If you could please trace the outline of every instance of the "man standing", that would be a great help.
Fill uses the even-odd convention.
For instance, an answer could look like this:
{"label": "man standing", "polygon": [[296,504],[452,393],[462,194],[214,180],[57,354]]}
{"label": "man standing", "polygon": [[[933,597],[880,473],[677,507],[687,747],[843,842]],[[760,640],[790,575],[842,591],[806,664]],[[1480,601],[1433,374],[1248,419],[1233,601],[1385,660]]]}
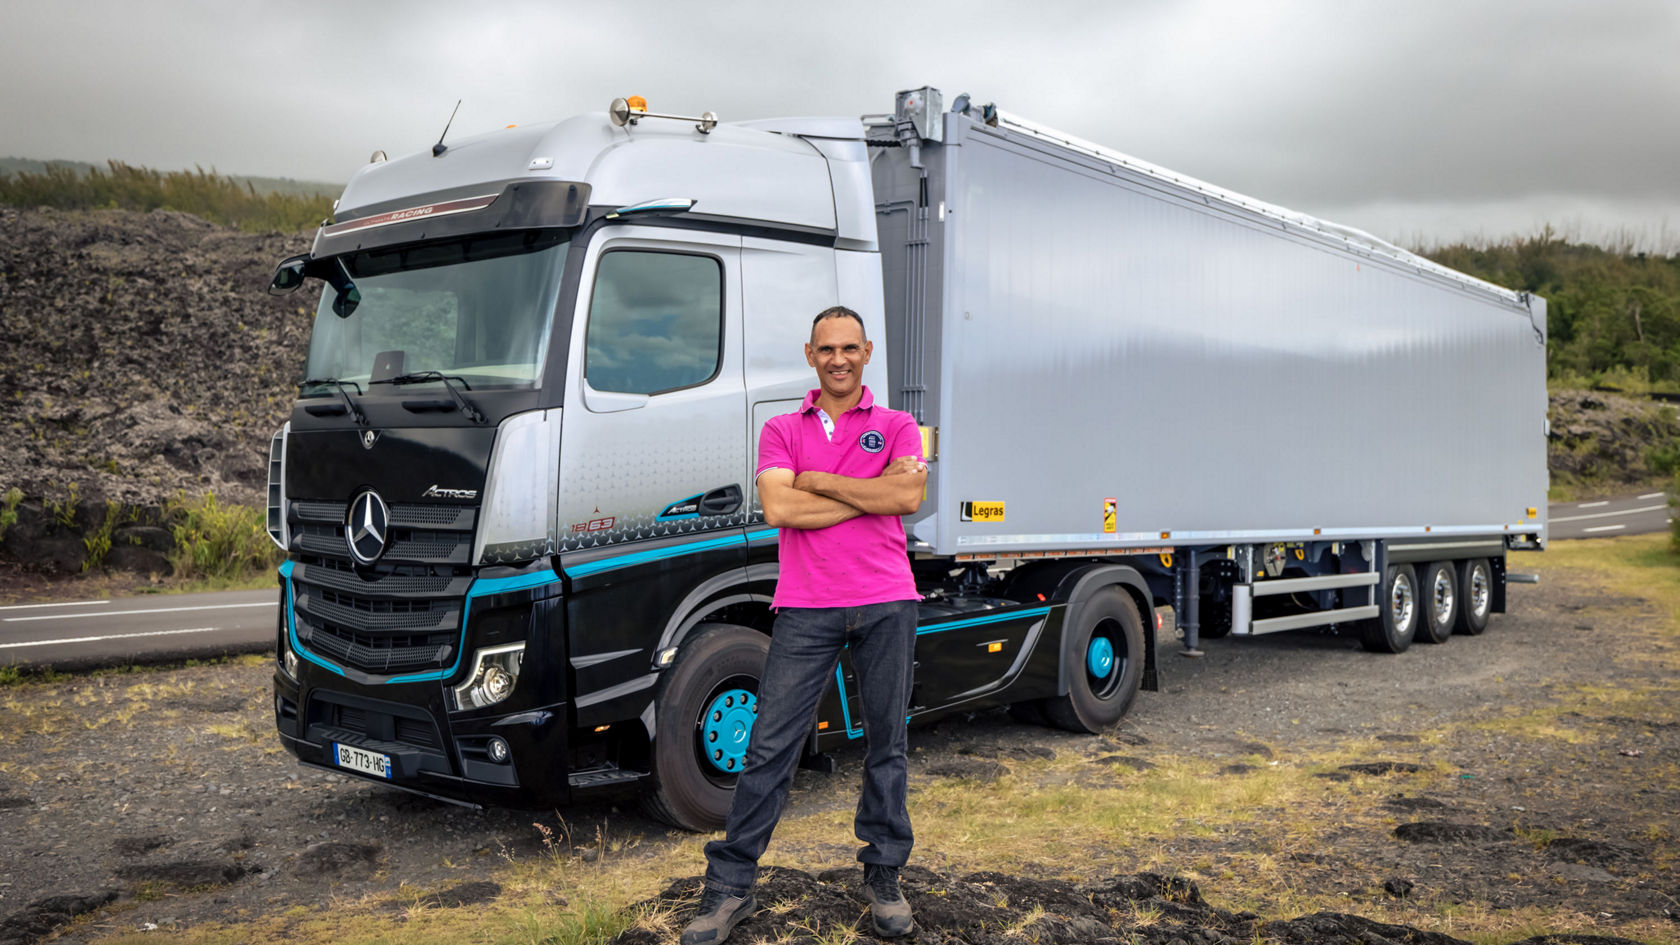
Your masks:
{"label": "man standing", "polygon": [[858,313],[837,305],[817,314],[805,353],[820,382],[796,412],[770,419],[761,436],[756,480],[767,524],[779,527],[779,577],[773,604],[778,612],[759,690],[759,708],[743,770],[737,781],[725,839],[706,844],[708,866],[698,915],[681,935],[681,945],[716,945],[757,908],[752,891],[760,858],[777,823],[820,700],[842,649],[849,645],[860,688],[866,749],[863,783],[854,824],[875,931],[882,936],[901,936],[912,929],[911,910],[897,886],[899,870],[907,861],[913,839],[907,808],[906,716],[911,689],[918,594],[911,573],[900,516],[915,511],[922,501],[926,477],[917,422],[909,414],[877,405],[860,377],[873,352]]}

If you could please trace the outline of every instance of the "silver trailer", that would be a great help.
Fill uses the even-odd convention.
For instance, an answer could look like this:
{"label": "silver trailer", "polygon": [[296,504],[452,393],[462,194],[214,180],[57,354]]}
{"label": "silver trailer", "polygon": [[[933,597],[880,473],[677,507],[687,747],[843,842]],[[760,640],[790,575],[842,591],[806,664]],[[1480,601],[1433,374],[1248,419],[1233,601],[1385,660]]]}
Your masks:
{"label": "silver trailer", "polygon": [[[877,349],[864,383],[921,423],[932,470],[926,504],[907,520],[907,549],[922,595],[912,722],[995,705],[1073,730],[1098,731],[1119,721],[1140,688],[1156,688],[1156,607],[1173,607],[1188,655],[1208,636],[1352,627],[1368,649],[1387,652],[1482,631],[1504,604],[1506,549],[1544,545],[1544,302],[1467,278],[1359,233],[1228,193],[961,99],[949,112],[930,87],[900,94],[892,115],[737,122],[654,114],[620,99],[607,112],[500,131],[388,161],[382,151],[352,179],[309,253],[281,262],[273,291],[324,281],[300,399],[272,446],[269,531],[284,550],[275,673],[276,727],[300,761],[458,803],[550,807],[593,792],[641,788],[658,816],[695,829],[721,824],[750,733],[756,679],[772,627],[778,531],[765,525],[752,480],[759,429],[813,386],[802,352],[812,314],[838,301],[859,311]],[[812,758],[862,736],[849,657],[842,656],[810,737]]]}
{"label": "silver trailer", "polygon": [[[1391,562],[1502,555],[1506,541],[1539,548],[1545,541],[1545,301],[1467,277],[1362,233],[1262,203],[989,108],[940,113],[937,89],[901,93],[897,114],[872,126],[874,138],[904,145],[877,151],[873,166],[884,270],[894,398],[939,432],[929,502],[910,527],[917,546],[937,555],[1007,558],[1039,552],[1136,553],[1214,545],[1252,584],[1258,558],[1325,543],[1384,542]],[[1357,613],[1315,618],[1323,624],[1370,616],[1367,603]],[[1315,617],[1270,624],[1278,630],[1314,625]]]}

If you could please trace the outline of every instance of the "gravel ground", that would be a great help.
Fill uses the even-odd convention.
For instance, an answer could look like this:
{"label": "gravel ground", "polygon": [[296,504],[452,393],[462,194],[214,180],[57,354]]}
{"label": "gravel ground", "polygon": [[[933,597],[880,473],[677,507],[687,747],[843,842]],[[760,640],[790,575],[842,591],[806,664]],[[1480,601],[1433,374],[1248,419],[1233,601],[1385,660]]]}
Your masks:
{"label": "gravel ground", "polygon": [[[1389,656],[1366,655],[1350,639],[1307,635],[1205,642],[1206,658],[1187,661],[1163,644],[1164,692],[1142,694],[1118,732],[1085,738],[1022,725],[997,711],[913,731],[912,789],[944,778],[995,779],[1023,758],[1089,758],[1091,782],[1179,758],[1227,759],[1218,776],[1240,778],[1256,767],[1318,753],[1365,751],[1322,777],[1362,784],[1405,775],[1413,766],[1443,773],[1423,790],[1376,793],[1388,817],[1329,827],[1330,842],[1291,863],[1301,885],[1343,893],[1353,913],[1365,902],[1474,903],[1493,910],[1543,909],[1611,935],[1627,927],[1680,930],[1674,864],[1680,849],[1680,700],[1650,648],[1674,649],[1666,618],[1646,601],[1608,596],[1568,571],[1512,590],[1512,608],[1485,634]],[[26,684],[0,691],[0,945],[30,941],[59,928],[59,941],[90,941],[117,931],[224,921],[290,908],[433,889],[436,905],[464,905],[495,897],[494,863],[546,855],[529,813],[461,809],[298,767],[273,739],[267,660],[242,663]],[[1235,893],[1241,877],[1187,879],[1126,872],[1094,850],[1090,876],[1067,881],[987,874],[956,875],[934,850],[919,850],[905,883],[924,913],[918,941],[991,942],[998,924],[972,922],[979,906],[945,915],[934,902],[1007,901],[1025,921],[1047,917],[1027,935],[1040,941],[1091,941],[1113,936],[1196,945],[1241,941],[1452,941],[1343,915],[1264,924],[1252,914],[1223,912],[1202,901]],[[1539,738],[1459,725],[1450,741],[1432,735],[1450,724],[1572,704],[1580,684],[1610,694],[1655,683],[1660,694],[1627,712],[1558,713]],[[836,837],[838,854],[812,850],[809,874],[782,870],[766,878],[764,899],[856,912],[857,897],[829,867],[849,856],[848,837]],[[573,823],[600,823],[657,871],[659,854],[698,841],[602,801],[565,812]],[[852,805],[856,752],[839,754],[841,776],[800,773],[790,815]],[[1168,857],[1182,873],[1247,843],[1239,831],[1185,837]],[[785,936],[787,909],[753,918],[739,934],[748,941]],[[1147,901],[1155,917],[1147,928],[1116,928],[1120,901]],[[692,876],[665,892],[673,903],[692,891]],[[625,943],[660,938],[634,929]]]}

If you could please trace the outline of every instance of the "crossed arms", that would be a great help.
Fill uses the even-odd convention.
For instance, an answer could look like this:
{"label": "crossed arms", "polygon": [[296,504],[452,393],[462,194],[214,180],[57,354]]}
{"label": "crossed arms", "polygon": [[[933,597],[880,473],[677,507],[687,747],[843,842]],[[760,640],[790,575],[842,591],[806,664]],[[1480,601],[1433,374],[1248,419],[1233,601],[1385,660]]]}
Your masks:
{"label": "crossed arms", "polygon": [[796,476],[791,470],[780,468],[766,469],[758,478],[757,482],[767,524],[778,528],[821,529],[865,514],[904,515],[915,511],[921,503],[927,474],[924,466],[912,455],[893,460],[878,477],[862,479],[809,470]]}

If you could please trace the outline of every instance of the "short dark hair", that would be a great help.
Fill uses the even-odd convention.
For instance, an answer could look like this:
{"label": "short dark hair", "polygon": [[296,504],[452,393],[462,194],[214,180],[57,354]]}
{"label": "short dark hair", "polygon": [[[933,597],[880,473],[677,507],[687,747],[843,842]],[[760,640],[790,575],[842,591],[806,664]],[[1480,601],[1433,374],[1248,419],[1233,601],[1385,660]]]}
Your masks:
{"label": "short dark hair", "polygon": [[817,314],[812,323],[813,335],[815,327],[823,320],[831,318],[850,318],[857,322],[867,341],[867,333],[861,316],[855,311],[843,305],[836,305],[825,309]]}

